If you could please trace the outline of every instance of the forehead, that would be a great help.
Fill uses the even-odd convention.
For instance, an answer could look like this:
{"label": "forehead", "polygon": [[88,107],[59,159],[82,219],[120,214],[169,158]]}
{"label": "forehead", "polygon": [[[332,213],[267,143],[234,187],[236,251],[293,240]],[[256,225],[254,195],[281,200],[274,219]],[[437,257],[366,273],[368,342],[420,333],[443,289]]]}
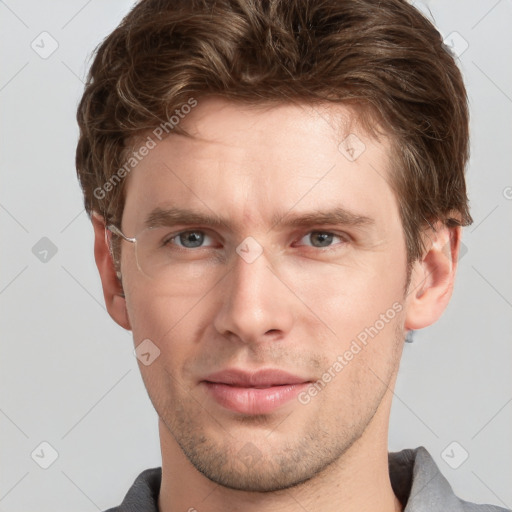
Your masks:
{"label": "forehead", "polygon": [[[318,136],[328,139],[331,143],[337,145],[351,133],[356,133],[365,138],[377,139],[378,132],[384,136],[384,145],[387,139],[377,120],[377,116],[367,107],[331,102],[320,102],[310,103],[291,101],[281,103],[269,102],[245,103],[241,101],[231,101],[218,96],[207,96],[197,101],[197,106],[185,115],[169,117],[174,119],[171,124],[184,128],[191,137],[188,142],[215,143],[226,141],[232,146],[243,145],[248,130],[254,139],[258,138],[268,147],[267,142],[271,141],[274,147],[280,142],[285,142],[288,136],[307,135],[312,139]],[[174,134],[171,127],[162,125],[164,130],[157,128],[143,136],[152,135],[159,139],[172,139]],[[275,137],[279,131],[281,136],[278,141]],[[138,141],[132,146],[136,148]]]}
{"label": "forehead", "polygon": [[219,98],[205,98],[188,114],[180,118],[179,123],[191,136],[186,137],[172,132],[160,141],[154,132],[148,132],[133,145],[134,152],[151,140],[151,148],[128,175],[125,191],[126,202],[123,220],[140,228],[140,217],[156,207],[187,207],[234,216],[242,222],[253,220],[270,223],[280,213],[291,209],[300,210],[343,207],[363,216],[380,215],[386,208],[391,215],[397,209],[389,183],[390,140],[382,134],[377,140],[363,128],[354,109],[340,104],[269,104],[249,105],[232,102]]}

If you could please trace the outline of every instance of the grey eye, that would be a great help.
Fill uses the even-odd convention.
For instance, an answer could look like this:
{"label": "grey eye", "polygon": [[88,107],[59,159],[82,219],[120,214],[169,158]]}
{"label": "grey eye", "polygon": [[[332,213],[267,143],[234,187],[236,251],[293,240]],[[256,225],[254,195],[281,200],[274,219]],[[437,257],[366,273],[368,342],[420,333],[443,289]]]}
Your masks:
{"label": "grey eye", "polygon": [[331,233],[325,232],[312,232],[309,236],[313,246],[318,247],[326,247],[332,244],[333,239],[335,235]]}
{"label": "grey eye", "polygon": [[195,248],[200,247],[203,243],[205,238],[205,234],[200,231],[185,231],[174,237],[174,239],[179,239],[180,245],[186,248]]}

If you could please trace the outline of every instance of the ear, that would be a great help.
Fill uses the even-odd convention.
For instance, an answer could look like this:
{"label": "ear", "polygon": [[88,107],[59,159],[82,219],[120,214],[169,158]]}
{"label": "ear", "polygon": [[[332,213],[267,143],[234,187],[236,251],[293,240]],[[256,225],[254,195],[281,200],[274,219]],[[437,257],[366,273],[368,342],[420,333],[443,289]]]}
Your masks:
{"label": "ear", "polygon": [[115,322],[127,330],[131,330],[131,326],[129,320],[122,286],[116,272],[109,245],[104,218],[94,211],[91,217],[95,235],[94,254],[97,267],[100,275],[106,307],[108,312]]}
{"label": "ear", "polygon": [[448,304],[452,294],[457,266],[461,235],[461,226],[449,227],[441,223],[436,223],[435,230],[429,229],[426,233],[426,250],[421,260],[416,261],[413,265],[410,283],[407,294],[407,310],[405,324],[406,330],[417,330],[428,326],[436,322],[441,316]]}

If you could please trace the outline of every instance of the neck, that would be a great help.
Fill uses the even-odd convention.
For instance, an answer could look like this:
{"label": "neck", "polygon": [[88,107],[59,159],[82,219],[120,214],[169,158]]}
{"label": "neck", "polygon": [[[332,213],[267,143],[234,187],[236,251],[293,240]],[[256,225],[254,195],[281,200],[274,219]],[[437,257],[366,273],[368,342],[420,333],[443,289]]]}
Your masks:
{"label": "neck", "polygon": [[365,510],[384,512],[401,512],[403,507],[392,491],[389,475],[387,445],[389,413],[391,397],[386,396],[372,420],[361,437],[345,452],[343,456],[321,473],[298,486],[280,491],[264,493],[240,491],[226,488],[213,482],[197,471],[185,456],[164,423],[160,420],[159,425],[162,454],[162,480],[159,501],[159,512],[172,512],[180,510],[207,512],[224,512],[228,509],[233,511],[256,512],[286,512],[307,510],[309,512],[358,512]]}

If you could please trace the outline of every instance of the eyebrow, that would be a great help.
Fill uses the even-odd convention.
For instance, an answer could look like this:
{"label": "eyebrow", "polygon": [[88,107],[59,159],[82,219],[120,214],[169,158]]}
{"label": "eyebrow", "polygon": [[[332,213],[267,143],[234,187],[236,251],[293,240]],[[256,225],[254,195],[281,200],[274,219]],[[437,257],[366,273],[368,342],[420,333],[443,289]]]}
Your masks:
{"label": "eyebrow", "polygon": [[[361,215],[340,207],[336,207],[328,210],[316,210],[304,213],[293,213],[287,212],[274,214],[272,218],[272,230],[277,224],[286,227],[306,227],[316,225],[325,225],[329,224],[356,227],[370,226],[375,224],[375,220],[365,215]],[[189,226],[192,225],[202,225],[217,229],[224,228],[233,229],[233,222],[213,213],[206,214],[187,209],[175,207],[165,209],[157,207],[148,215],[145,221],[145,227],[157,227],[179,225]]]}

